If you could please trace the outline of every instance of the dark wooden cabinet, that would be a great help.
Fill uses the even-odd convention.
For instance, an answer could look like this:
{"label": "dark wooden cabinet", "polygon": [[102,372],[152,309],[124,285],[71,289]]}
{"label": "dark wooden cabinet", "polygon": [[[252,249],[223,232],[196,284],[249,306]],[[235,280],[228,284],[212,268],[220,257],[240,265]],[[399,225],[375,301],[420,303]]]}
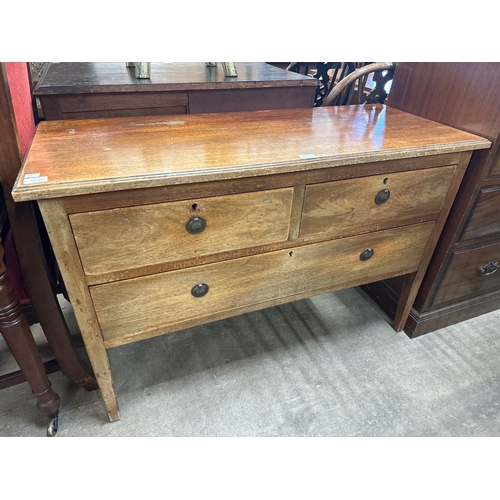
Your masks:
{"label": "dark wooden cabinet", "polygon": [[314,78],[287,71],[262,62],[237,62],[238,77],[225,77],[221,64],[216,67],[206,67],[205,62],[152,63],[150,79],[140,80],[135,77],[134,68],[127,68],[125,63],[66,62],[62,63],[52,63],[34,90],[34,94],[40,101],[45,119],[79,119],[151,115],[190,114],[218,112],[248,111],[266,109],[308,108],[313,106],[318,81]]}
{"label": "dark wooden cabinet", "polygon": [[[500,175],[500,63],[397,63],[392,91],[387,105],[485,137],[493,143],[490,149],[474,152],[455,202],[405,327],[405,332],[412,338],[500,308]],[[393,315],[402,285],[401,280],[395,279],[370,284],[362,288],[385,310],[389,317]]]}

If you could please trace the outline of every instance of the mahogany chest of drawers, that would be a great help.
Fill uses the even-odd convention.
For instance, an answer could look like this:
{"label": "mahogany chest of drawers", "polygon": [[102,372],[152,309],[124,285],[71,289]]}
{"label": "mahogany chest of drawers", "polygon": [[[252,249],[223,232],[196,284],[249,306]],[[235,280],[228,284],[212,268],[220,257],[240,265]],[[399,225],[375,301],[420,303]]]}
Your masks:
{"label": "mahogany chest of drawers", "polygon": [[331,291],[398,276],[406,276],[393,327],[398,331],[403,327],[473,150],[490,147],[489,141],[385,106],[372,105],[198,115],[42,122],[13,191],[15,201],[37,200],[111,421],[120,417],[106,349],[211,321]]}
{"label": "mahogany chest of drawers", "polygon": [[[482,136],[492,142],[491,148],[474,152],[439,242],[404,329],[410,337],[415,337],[500,308],[500,85],[500,62],[478,63],[398,63],[389,102],[391,106],[448,125]],[[364,288],[389,316],[394,316],[403,282],[400,278],[370,284]]]}

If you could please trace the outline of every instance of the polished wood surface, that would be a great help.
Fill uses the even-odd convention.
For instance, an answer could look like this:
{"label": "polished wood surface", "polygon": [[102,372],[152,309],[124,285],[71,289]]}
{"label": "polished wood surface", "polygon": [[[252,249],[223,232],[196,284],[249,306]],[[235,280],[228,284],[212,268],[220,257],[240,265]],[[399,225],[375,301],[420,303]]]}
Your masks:
{"label": "polished wood surface", "polygon": [[[433,301],[433,306],[440,306],[470,297],[497,290],[500,286],[500,270],[496,270],[500,261],[500,243],[484,246],[467,251],[454,253],[451,259],[448,269]],[[487,265],[490,263],[498,265],[492,267],[492,273],[485,276],[479,273],[479,268]]]}
{"label": "polished wood surface", "polygon": [[[38,128],[37,135],[13,192],[15,201],[22,201],[181,183],[190,183],[306,170],[403,158],[441,154],[486,148],[490,145],[487,140],[380,105],[355,106],[285,110],[267,110],[248,113],[193,115],[165,119],[145,118],[138,119],[118,118],[114,119],[42,122]],[[39,176],[40,182],[34,182],[29,176]],[[62,140],[67,147],[61,148]]]}
{"label": "polished wood surface", "polygon": [[491,141],[496,139],[500,133],[500,118],[498,96],[500,92],[500,62],[446,62],[419,63],[398,62],[390,95],[386,104],[393,107],[487,138]]}
{"label": "polished wood surface", "polygon": [[[468,251],[475,253],[485,246],[500,241],[498,230],[498,198],[495,194],[500,188],[500,62],[448,63],[425,63],[403,62],[397,64],[388,105],[445,124],[488,138],[492,143],[491,149],[474,152],[447,221],[442,235],[417,296],[405,330],[409,336],[414,337],[499,308],[500,304],[500,288],[486,292],[478,286],[475,293],[464,299],[463,288],[459,283],[461,273],[465,271],[465,267],[454,267],[455,255]],[[370,296],[381,305],[390,316],[400,296],[400,287],[393,283],[370,285]],[[448,300],[443,304],[440,298],[444,297]]]}
{"label": "polished wood surface", "polygon": [[298,82],[305,86],[316,87],[317,82],[312,78],[292,72],[285,71],[265,63],[251,62],[237,62],[238,74],[237,78],[225,76],[222,66],[214,67],[207,67],[204,62],[153,62],[151,66],[151,79],[137,79],[133,68],[127,68],[124,62],[66,62],[64,63],[51,63],[50,67],[35,89],[36,96],[64,93],[82,93],[91,90],[95,93],[123,92],[132,87],[134,92],[154,92],[168,90],[179,90],[187,88],[195,90],[205,90],[209,88],[225,89],[232,88],[251,88],[260,82],[265,82],[270,85],[274,82],[278,82],[284,86],[294,86]]}
{"label": "polished wood surface", "polygon": [[497,155],[497,157],[495,161],[493,163],[489,177],[492,178],[496,178],[500,177],[500,155]]}
{"label": "polished wood surface", "polygon": [[152,63],[150,79],[136,80],[134,68],[126,68],[125,63],[65,62],[51,64],[35,89],[34,94],[40,100],[45,120],[99,118],[129,116],[143,116],[241,111],[251,111],[259,109],[308,108],[313,106],[317,80],[311,77],[300,75],[260,62],[238,63],[238,76],[225,78],[222,67],[208,67],[202,62]]}
{"label": "polished wood surface", "polygon": [[[107,352],[108,348],[219,319],[379,279],[405,275],[393,326],[398,331],[403,327],[473,151],[490,146],[489,141],[387,107],[369,106],[305,109],[177,117],[174,124],[168,119],[108,119],[77,122],[47,122],[40,127],[13,193],[18,199],[37,199],[72,303],[110,420],[119,419],[117,398]],[[315,201],[324,184],[339,182],[342,188],[327,186],[333,192],[350,193],[342,203],[347,221],[352,211],[351,224],[340,234],[333,229],[300,236],[308,197]],[[391,221],[382,210],[358,210],[357,204],[372,202],[379,186],[395,187]],[[186,236],[186,219],[194,213],[206,215],[206,233]],[[412,184],[422,184],[420,194]],[[148,250],[140,254],[143,242]]]}
{"label": "polished wood surface", "polygon": [[477,199],[477,203],[468,221],[460,238],[460,241],[469,240],[476,238],[480,238],[495,235],[500,237],[500,185],[492,188],[483,188],[478,195]]}

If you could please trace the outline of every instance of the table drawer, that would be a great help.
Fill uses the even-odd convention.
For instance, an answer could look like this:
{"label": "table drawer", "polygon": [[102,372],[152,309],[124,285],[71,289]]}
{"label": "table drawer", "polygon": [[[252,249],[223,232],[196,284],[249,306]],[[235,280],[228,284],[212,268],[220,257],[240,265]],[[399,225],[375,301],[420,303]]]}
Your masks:
{"label": "table drawer", "polygon": [[432,305],[444,305],[445,303],[452,302],[483,294],[500,288],[500,270],[498,269],[500,262],[500,243],[494,244],[454,254],[434,300]]}
{"label": "table drawer", "polygon": [[492,235],[497,233],[500,234],[500,186],[483,188],[479,194],[474,210],[461,236],[461,240],[465,240]]}
{"label": "table drawer", "polygon": [[437,217],[447,192],[456,167],[448,166],[417,171],[401,172],[332,182],[307,186],[306,190],[299,236],[306,237],[324,233],[333,237],[347,235],[379,229],[383,227],[395,227],[403,221],[423,217]]}
{"label": "table drawer", "polygon": [[[90,287],[90,292],[105,342],[114,345],[173,331],[198,323],[210,321],[287,301],[281,299],[289,297],[291,301],[309,295],[357,285],[396,275],[414,272],[419,265],[434,223],[431,222],[342,239],[275,251],[253,256],[162,273]],[[372,258],[361,260],[361,255],[368,247],[373,250]],[[200,284],[208,285],[208,292],[200,297],[193,296],[203,291],[203,287],[195,287]]]}
{"label": "table drawer", "polygon": [[216,253],[282,241],[288,239],[293,188],[281,189],[197,199],[76,214],[69,216],[85,274],[92,275],[181,260]]}

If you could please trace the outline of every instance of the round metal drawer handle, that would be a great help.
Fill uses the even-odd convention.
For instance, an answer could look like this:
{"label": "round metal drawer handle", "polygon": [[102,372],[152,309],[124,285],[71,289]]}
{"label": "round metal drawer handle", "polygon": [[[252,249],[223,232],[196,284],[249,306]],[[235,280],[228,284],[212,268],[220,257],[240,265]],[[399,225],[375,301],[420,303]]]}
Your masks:
{"label": "round metal drawer handle", "polygon": [[490,275],[494,273],[498,270],[500,266],[499,262],[490,262],[484,266],[479,267],[478,269],[478,273],[482,276],[486,276]]}
{"label": "round metal drawer handle", "polygon": [[202,217],[196,216],[192,216],[186,223],[186,230],[191,234],[199,234],[205,230],[206,226],[206,221]]}
{"label": "round metal drawer handle", "polygon": [[202,297],[207,294],[209,290],[209,286],[204,283],[200,283],[192,287],[191,292],[192,296],[198,298]]}
{"label": "round metal drawer handle", "polygon": [[359,257],[361,261],[366,261],[370,259],[373,256],[374,252],[372,248],[366,248],[360,255],[360,257]]}
{"label": "round metal drawer handle", "polygon": [[378,205],[385,204],[383,203],[387,202],[390,197],[390,190],[386,189],[383,189],[378,192],[375,197],[375,203]]}

